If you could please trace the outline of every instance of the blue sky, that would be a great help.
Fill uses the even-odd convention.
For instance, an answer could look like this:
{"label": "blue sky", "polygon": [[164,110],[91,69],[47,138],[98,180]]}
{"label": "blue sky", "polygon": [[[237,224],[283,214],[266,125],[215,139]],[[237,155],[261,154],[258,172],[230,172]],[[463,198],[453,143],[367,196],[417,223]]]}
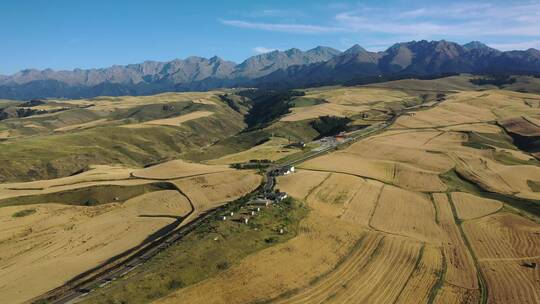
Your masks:
{"label": "blue sky", "polygon": [[163,61],[195,55],[209,57],[215,55],[237,62],[257,53],[294,47],[308,49],[321,44],[343,50],[357,43],[370,50],[383,50],[395,42],[425,39],[432,40],[444,39],[461,43],[479,40],[502,50],[540,48],[540,1],[406,1],[402,0],[384,1],[256,1],[232,1],[112,0],[1,0],[0,5],[0,74],[11,74],[26,68],[43,68],[64,69],[105,67],[115,64],[137,63],[146,60]]}

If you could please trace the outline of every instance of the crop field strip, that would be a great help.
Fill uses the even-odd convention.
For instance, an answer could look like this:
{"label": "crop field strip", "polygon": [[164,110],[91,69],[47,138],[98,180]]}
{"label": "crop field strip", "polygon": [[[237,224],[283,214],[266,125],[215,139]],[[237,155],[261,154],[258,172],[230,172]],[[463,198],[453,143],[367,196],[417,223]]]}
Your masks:
{"label": "crop field strip", "polygon": [[470,253],[475,265],[477,275],[478,279],[478,283],[480,294],[479,300],[481,304],[487,304],[489,297],[489,286],[487,285],[485,277],[481,270],[481,267],[478,261],[478,257],[471,244],[471,242],[464,229],[462,225],[458,222],[459,220],[455,206],[450,195],[446,193],[447,198],[450,205],[452,213],[456,222],[465,245]]}
{"label": "crop field strip", "polygon": [[478,257],[478,261],[490,290],[489,297],[490,301],[529,303],[537,303],[539,298],[538,289],[538,269],[524,267],[528,263],[536,263],[540,261],[538,239],[536,235],[540,230],[535,223],[511,213],[501,212],[464,222],[464,231],[471,236],[471,243]]}
{"label": "crop field strip", "polygon": [[[406,284],[414,275],[423,247],[418,243],[403,240],[389,236],[385,237],[377,233],[370,232],[375,236],[375,240],[364,240],[365,246],[361,246],[333,271],[317,281],[316,284],[287,299],[276,303],[356,303],[364,301],[381,303],[391,302],[398,298]],[[396,269],[397,265],[401,266]]]}

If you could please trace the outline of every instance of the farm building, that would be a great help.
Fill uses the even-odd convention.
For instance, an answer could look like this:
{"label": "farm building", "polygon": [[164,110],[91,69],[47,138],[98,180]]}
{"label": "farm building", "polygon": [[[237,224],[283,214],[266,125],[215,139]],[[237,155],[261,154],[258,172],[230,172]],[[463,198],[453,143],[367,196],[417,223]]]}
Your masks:
{"label": "farm building", "polygon": [[295,142],[291,143],[285,146],[285,148],[305,148],[306,146],[307,145],[303,142]]}
{"label": "farm building", "polygon": [[283,192],[275,192],[277,193],[272,193],[268,195],[268,198],[276,202],[280,202],[284,200],[284,199],[288,197],[287,193]]}
{"label": "farm building", "polygon": [[279,168],[272,171],[272,175],[274,176],[278,176],[287,175],[295,172],[295,167],[293,166],[286,166]]}
{"label": "farm building", "polygon": [[271,204],[272,203],[271,200],[270,200],[266,198],[256,198],[250,202],[251,205],[260,206],[267,206]]}

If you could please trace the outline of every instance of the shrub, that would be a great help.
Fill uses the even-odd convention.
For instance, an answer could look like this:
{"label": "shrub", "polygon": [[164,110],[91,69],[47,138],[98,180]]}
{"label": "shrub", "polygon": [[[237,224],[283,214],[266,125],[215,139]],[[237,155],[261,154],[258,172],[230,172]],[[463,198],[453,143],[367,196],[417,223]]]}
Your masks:
{"label": "shrub", "polygon": [[21,210],[17,212],[16,212],[11,216],[14,217],[24,217],[32,214],[36,212],[36,209],[24,209],[26,210]]}

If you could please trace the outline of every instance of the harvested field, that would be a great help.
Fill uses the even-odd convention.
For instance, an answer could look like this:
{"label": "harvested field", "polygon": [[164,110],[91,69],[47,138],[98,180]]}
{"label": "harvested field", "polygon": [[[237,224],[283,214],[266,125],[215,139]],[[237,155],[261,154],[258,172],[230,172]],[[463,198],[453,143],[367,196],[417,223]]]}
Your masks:
{"label": "harvested field", "polygon": [[244,170],[240,171],[234,171],[223,173],[217,173],[209,174],[173,181],[173,183],[179,187],[183,193],[189,197],[194,204],[196,210],[193,215],[193,217],[207,210],[221,205],[227,202],[235,200],[256,189],[262,183],[262,177],[251,171]]}
{"label": "harvested field", "polygon": [[430,171],[442,172],[446,171],[454,166],[454,161],[446,154],[451,151],[461,151],[465,149],[461,145],[467,141],[467,135],[459,132],[443,132],[432,129],[427,129],[423,130],[390,130],[372,138],[361,141],[351,146],[351,148],[357,146],[359,151],[368,150],[372,144],[378,145],[383,144],[385,148],[376,150],[371,154],[380,155],[386,155],[386,151],[389,150],[389,157],[394,159],[399,162],[403,162],[414,165],[420,168]]}
{"label": "harvested field", "polygon": [[443,270],[442,260],[443,258],[441,252],[438,248],[431,246],[424,246],[422,253],[421,258],[417,263],[414,270],[396,302],[394,303],[429,303],[430,294]]}
{"label": "harvested field", "polygon": [[442,247],[445,258],[446,269],[444,278],[444,283],[450,286],[454,286],[461,287],[458,289],[451,288],[446,292],[454,291],[456,296],[463,297],[464,290],[477,290],[475,294],[479,295],[477,273],[473,258],[466,245],[455,221],[451,206],[446,193],[433,193],[433,202],[437,210],[439,226],[442,231]]}
{"label": "harvested field", "polygon": [[294,174],[283,176],[278,177],[278,181],[280,189],[291,195],[293,197],[300,200],[305,200],[309,193],[319,186],[323,181],[329,177],[330,173],[326,172],[312,171],[301,170],[297,170]]}
{"label": "harvested field", "polygon": [[10,130],[2,130],[4,131],[0,131],[0,139],[6,139],[11,137],[10,132]]}
{"label": "harvested field", "polygon": [[469,81],[473,77],[462,75],[457,76],[453,76],[437,79],[428,80],[410,79],[405,79],[372,84],[367,85],[364,87],[385,88],[396,90],[411,91],[417,91],[424,92],[428,91],[441,92],[445,92],[449,91],[452,92],[466,90],[470,90],[472,91],[480,88]]}
{"label": "harvested field", "polygon": [[389,136],[366,139],[358,142],[347,148],[344,152],[357,155],[363,159],[375,159],[393,161],[415,167],[422,170],[440,173],[447,171],[452,168],[454,164],[451,159],[443,154],[430,152],[423,148],[422,145],[437,137],[442,135],[442,133],[437,133],[432,137],[427,138],[423,142],[411,147],[407,147],[404,143],[416,141],[419,136],[424,136],[426,132],[408,132],[410,133],[396,134]]}
{"label": "harvested field", "polygon": [[482,188],[488,191],[506,194],[522,195],[530,197],[540,197],[531,190],[528,185],[527,180],[536,179],[540,174],[540,167],[532,165],[503,165],[488,158],[482,157],[477,154],[461,153],[452,155],[457,164],[456,169],[459,173],[467,179],[475,183]]}
{"label": "harvested field", "polygon": [[113,203],[121,203],[134,197],[142,195],[151,192],[165,190],[176,190],[172,184],[163,182],[150,183],[129,185],[119,185],[105,184],[76,188],[64,191],[60,191],[13,197],[0,200],[0,207],[22,205],[26,205],[52,203],[71,205],[92,206]]}
{"label": "harvested field", "polygon": [[447,189],[446,185],[440,180],[438,174],[431,172],[422,171],[408,165],[397,163],[394,168],[395,168],[393,184],[410,190],[424,192],[441,192]]}
{"label": "harvested field", "polygon": [[285,148],[286,145],[288,145],[288,140],[284,138],[278,138],[276,137],[260,145],[255,146],[248,150],[237,153],[231,154],[212,160],[207,163],[212,164],[227,164],[247,162],[250,160],[257,159],[257,160],[266,159],[274,161],[300,151],[300,149],[292,148]]}
{"label": "harvested field", "polygon": [[535,223],[517,215],[504,212],[500,212],[483,218],[467,221],[463,225],[464,229],[475,253],[478,258],[481,270],[487,280],[490,302],[505,303],[537,303],[540,298],[538,281],[540,273],[538,267],[534,268],[526,267],[527,263],[538,263],[540,259],[540,227]]}
{"label": "harvested field", "polygon": [[[60,285],[72,277],[96,266],[110,258],[142,243],[156,231],[174,222],[176,217],[184,215],[190,210],[188,200],[176,191],[159,191],[146,194],[132,199],[122,204],[111,204],[93,207],[84,207],[53,204],[41,204],[0,208],[0,292],[5,303],[19,303],[36,296]],[[36,213],[23,217],[13,217],[14,212],[31,207],[35,209]]]}
{"label": "harvested field", "polygon": [[332,297],[348,287],[358,280],[361,275],[362,269],[368,265],[372,256],[375,255],[382,245],[383,239],[382,235],[375,233],[367,233],[355,247],[349,256],[345,258],[343,262],[335,269],[315,282],[316,283],[300,291],[291,297],[275,301],[275,303],[321,303],[325,301],[329,301]]}
{"label": "harvested field", "polygon": [[440,244],[440,228],[436,225],[435,218],[435,209],[429,198],[425,195],[409,191],[392,186],[386,185],[383,190],[372,218],[371,225],[375,229],[396,235],[408,237],[425,242],[433,244]]}
{"label": "harvested field", "polygon": [[[288,299],[277,303],[386,303],[398,301],[402,290],[414,275],[418,263],[419,268],[424,267],[423,262],[417,262],[420,257],[421,247],[418,243],[406,241],[400,238],[386,237],[377,243],[375,249],[362,250],[362,255],[353,254],[351,259],[346,260],[342,265],[312,287]],[[434,261],[427,261],[428,264],[437,264],[436,257]],[[409,291],[405,295],[404,301],[406,304]]]}
{"label": "harvested field", "polygon": [[515,261],[484,261],[480,262],[481,267],[485,275],[489,290],[489,303],[528,303],[532,304],[536,303],[540,303],[540,270],[537,265],[536,268],[527,267],[524,265],[533,263],[540,264],[540,258],[535,258],[531,259],[526,259]]}
{"label": "harvested field", "polygon": [[19,183],[6,183],[0,184],[0,189],[33,189],[42,188],[42,189],[86,182],[90,182],[110,180],[117,180],[128,179],[131,173],[134,169],[125,167],[120,165],[115,166],[103,165],[95,165],[89,167],[88,170],[72,176],[54,179],[36,181]]}
{"label": "harvested field", "polygon": [[332,173],[329,178],[325,180],[322,184],[309,195],[307,199],[312,203],[331,204],[344,204],[350,201],[357,192],[363,181],[363,179],[349,175]]}
{"label": "harvested field", "polygon": [[300,168],[332,172],[345,173],[374,179],[385,182],[391,182],[393,178],[394,165],[392,162],[377,160],[369,160],[369,159],[358,161],[360,160],[358,156],[346,153],[337,152],[323,156],[307,161],[299,166]]}
{"label": "harvested field", "polygon": [[464,222],[463,227],[468,237],[479,260],[517,259],[540,256],[540,226],[533,222],[517,215],[505,212],[501,212],[495,214],[477,219]]}
{"label": "harvested field", "polygon": [[359,113],[365,111],[369,110],[369,107],[355,106],[349,106],[329,103],[320,104],[308,107],[300,107],[292,109],[292,113],[285,116],[280,120],[286,122],[298,121],[316,118],[320,116],[327,116],[349,117]]}
{"label": "harvested field", "polygon": [[109,97],[106,96],[89,99],[85,99],[73,101],[63,101],[61,102],[74,103],[81,106],[92,106],[91,109],[101,111],[109,111],[111,112],[118,109],[125,109],[143,105],[161,103],[186,102],[209,104],[216,104],[212,101],[217,100],[217,95],[222,92],[213,91],[208,92],[197,92],[175,93],[165,93],[149,96],[131,96]]}
{"label": "harvested field", "polygon": [[306,95],[301,98],[306,99],[324,100],[326,102],[310,106],[298,107],[293,107],[291,113],[283,117],[280,121],[297,121],[315,118],[326,115],[344,117],[350,117],[362,112],[375,109],[383,109],[391,103],[404,103],[414,101],[415,97],[400,91],[394,90],[359,87],[341,88],[328,90],[322,89],[309,90]]}
{"label": "harvested field", "polygon": [[468,124],[484,122],[493,122],[498,120],[511,118],[517,116],[531,114],[535,113],[535,109],[528,106],[523,102],[523,98],[531,96],[538,98],[536,95],[497,90],[479,92],[462,92],[448,96],[447,100],[438,107],[424,111],[418,112],[412,117],[405,117],[398,119],[395,128],[416,128],[439,127],[449,127]]}
{"label": "harvested field", "polygon": [[445,283],[438,291],[433,303],[438,304],[453,304],[457,303],[468,304],[474,304],[479,303],[480,295],[478,290],[474,290],[462,288],[452,285]]}
{"label": "harvested field", "polygon": [[361,184],[353,198],[346,203],[343,209],[340,219],[354,223],[359,224],[363,227],[369,227],[369,223],[382,190],[384,184],[374,181],[366,181]]}
{"label": "harvested field", "polygon": [[509,132],[514,133],[523,136],[540,136],[540,127],[532,123],[528,120],[522,117],[517,118],[509,119],[498,122]]}
{"label": "harvested field", "polygon": [[475,183],[485,190],[493,192],[497,192],[505,194],[511,194],[516,192],[508,182],[507,180],[497,173],[503,166],[486,158],[479,157],[476,155],[455,154],[456,170],[460,175],[466,178],[466,179]]}
{"label": "harvested field", "polygon": [[491,112],[489,108],[482,107],[480,103],[472,105],[463,101],[473,98],[478,98],[483,93],[463,92],[449,96],[447,100],[439,106],[425,111],[416,112],[414,116],[405,116],[398,119],[394,128],[422,128],[445,127],[462,124],[468,124],[482,122],[494,121],[498,118]]}
{"label": "harvested field", "polygon": [[0,190],[0,199],[4,199],[15,198],[26,196],[35,196],[44,195],[63,192],[72,191],[83,188],[101,187],[103,188],[109,186],[135,186],[152,183],[152,180],[134,179],[129,179],[125,180],[112,180],[80,182],[80,183],[62,185],[54,186],[46,188],[12,188],[4,189]]}
{"label": "harvested field", "polygon": [[328,90],[322,89],[309,89],[305,97],[323,99],[330,103],[346,105],[352,105],[356,106],[361,105],[371,105],[386,102],[401,102],[405,99],[413,99],[414,97],[402,91],[383,88],[377,88],[357,86],[357,87],[340,88]]}
{"label": "harvested field", "polygon": [[125,127],[132,128],[137,128],[147,126],[157,125],[166,126],[180,126],[184,122],[200,118],[207,117],[215,113],[208,111],[196,111],[190,113],[171,118],[154,120],[145,122],[140,124],[125,125]]}
{"label": "harvested field", "polygon": [[33,195],[39,195],[63,191],[67,191],[84,187],[89,187],[103,185],[115,185],[128,186],[149,183],[152,181],[129,179],[130,173],[134,170],[120,166],[109,166],[102,165],[98,166],[92,166],[90,170],[69,177],[47,180],[43,180],[31,182],[15,183],[8,183],[0,184],[0,199],[22,196]]}
{"label": "harvested field", "polygon": [[482,198],[468,193],[459,192],[455,192],[451,194],[453,202],[457,212],[457,215],[460,219],[465,220],[481,217],[495,212],[501,209],[504,206],[501,202],[494,200]]}
{"label": "harvested field", "polygon": [[195,163],[190,163],[180,160],[173,160],[140,170],[134,171],[132,175],[139,178],[154,179],[173,179],[218,172],[228,171],[232,171],[234,170],[224,165],[207,165]]}

